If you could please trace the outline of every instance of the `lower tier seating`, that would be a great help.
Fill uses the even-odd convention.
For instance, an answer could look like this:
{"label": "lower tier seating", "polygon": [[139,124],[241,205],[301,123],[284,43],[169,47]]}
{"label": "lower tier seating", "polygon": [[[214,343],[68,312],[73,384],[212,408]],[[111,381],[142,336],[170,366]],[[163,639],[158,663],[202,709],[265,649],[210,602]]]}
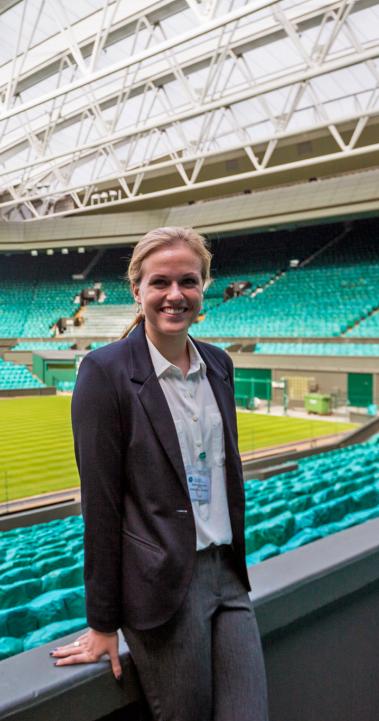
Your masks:
{"label": "lower tier seating", "polygon": [[46,387],[45,384],[32,374],[26,366],[13,363],[9,361],[4,361],[0,358],[0,390],[7,390],[30,389],[41,388]]}
{"label": "lower tier seating", "polygon": [[[246,539],[247,561],[249,565],[288,551],[341,530],[379,516],[379,435],[371,441],[300,460],[298,469],[264,481],[251,480],[246,483]],[[48,642],[86,626],[83,581],[83,526],[81,517],[70,517],[66,519],[0,533],[0,659]]]}
{"label": "lower tier seating", "polygon": [[341,530],[379,516],[379,435],[374,440],[300,460],[298,470],[279,475],[265,481],[251,480],[246,483],[246,547],[248,564],[253,564],[268,558],[291,550]]}
{"label": "lower tier seating", "polygon": [[40,645],[86,626],[83,581],[82,519],[78,517],[71,517],[66,519],[5,532],[0,535],[0,659]]}
{"label": "lower tier seating", "polygon": [[56,387],[58,391],[65,392],[73,392],[75,385],[75,381],[61,380],[59,382],[58,380]]}
{"label": "lower tier seating", "polygon": [[272,343],[268,342],[266,343],[257,343],[254,352],[258,354],[309,355],[332,356],[348,356],[355,357],[359,356],[366,357],[375,357],[379,356],[379,343],[311,343],[288,343],[282,342]]}
{"label": "lower tier seating", "polygon": [[50,350],[68,350],[72,348],[72,343],[68,342],[56,341],[24,341],[16,343],[11,349],[15,351],[27,351]]}

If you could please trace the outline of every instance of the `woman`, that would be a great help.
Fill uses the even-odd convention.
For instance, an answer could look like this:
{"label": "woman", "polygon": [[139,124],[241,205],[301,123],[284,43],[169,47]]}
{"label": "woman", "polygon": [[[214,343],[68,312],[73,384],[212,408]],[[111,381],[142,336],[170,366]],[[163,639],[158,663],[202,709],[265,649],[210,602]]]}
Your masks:
{"label": "woman", "polygon": [[249,585],[245,563],[243,478],[238,448],[231,359],[220,348],[191,340],[187,331],[201,309],[204,287],[209,281],[211,256],[201,236],[189,228],[159,228],[148,233],[135,247],[128,272],[134,297],[140,308],[132,332],[121,340],[88,354],[81,364],[72,405],[75,448],[82,486],[82,506],[85,525],[85,577],[88,629],[75,643],[55,650],[56,665],[91,662],[108,653],[116,679],[121,676],[116,630],[122,627],[154,719],[166,721],[267,721],[265,677],[259,635],[248,595]]}

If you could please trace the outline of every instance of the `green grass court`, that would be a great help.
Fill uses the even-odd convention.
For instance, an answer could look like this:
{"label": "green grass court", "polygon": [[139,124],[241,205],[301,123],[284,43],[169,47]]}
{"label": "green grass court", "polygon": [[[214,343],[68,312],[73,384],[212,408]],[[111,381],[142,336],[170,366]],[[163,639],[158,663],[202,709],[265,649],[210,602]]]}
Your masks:
{"label": "green grass court", "polygon": [[[55,396],[51,397],[30,397],[0,400],[0,502],[9,501],[29,496],[71,488],[78,486],[78,476],[74,458],[70,418],[70,406],[71,398],[67,396]],[[354,428],[352,424],[333,423],[312,418],[306,419],[299,419],[239,412],[238,421],[241,453],[298,440],[302,440],[335,433]]]}
{"label": "green grass court", "polygon": [[50,397],[29,397],[1,400],[0,405],[0,502],[70,488],[77,486],[79,481],[74,456],[70,417],[70,396],[52,396]]}
{"label": "green grass court", "polygon": [[265,415],[241,412],[237,412],[239,443],[240,452],[243,453],[278,445],[283,445],[289,443],[352,430],[356,428],[356,424],[320,420],[311,416],[306,418],[297,418],[282,416]]}

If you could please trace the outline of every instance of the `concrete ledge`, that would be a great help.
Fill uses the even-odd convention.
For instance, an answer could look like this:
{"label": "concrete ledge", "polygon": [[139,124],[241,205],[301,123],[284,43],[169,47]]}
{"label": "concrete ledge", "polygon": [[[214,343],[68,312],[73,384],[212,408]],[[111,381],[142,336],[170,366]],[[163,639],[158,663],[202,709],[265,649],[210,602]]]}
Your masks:
{"label": "concrete ledge", "polygon": [[[44,504],[41,499],[41,505],[37,505],[26,510],[21,510],[13,512],[5,512],[0,515],[0,531],[7,531],[16,528],[26,527],[31,525],[49,522],[54,520],[67,518],[68,516],[81,514],[81,505],[79,500],[75,500],[75,494],[71,494],[73,497],[48,505]],[[3,507],[8,504],[2,504]]]}
{"label": "concrete ledge", "polygon": [[298,464],[295,462],[288,462],[283,464],[273,465],[268,465],[264,468],[259,469],[255,474],[254,478],[258,480],[264,480],[272,477],[273,476],[293,471],[298,469]]}
{"label": "concrete ledge", "polygon": [[262,635],[266,635],[297,621],[366,587],[379,580],[379,519],[375,519],[281,555],[249,568],[249,576],[253,592],[253,598]]}
{"label": "concrete ledge", "polygon": [[111,712],[137,701],[141,694],[138,682],[126,644],[120,637],[120,649],[123,672],[123,679],[119,684],[114,678],[110,670],[108,662],[104,660],[96,664],[56,668],[53,661],[49,656],[49,651],[57,646],[74,640],[79,635],[76,633],[54,642],[0,662],[0,719],[9,719],[15,721],[88,721],[94,721]]}
{"label": "concrete ledge", "polygon": [[[363,592],[379,580],[379,518],[274,558],[249,569],[258,621],[262,636],[269,636],[286,629],[298,621],[306,622],[317,611],[324,611],[337,602],[344,602],[358,591]],[[114,680],[107,661],[92,665],[55,668],[48,652],[54,647],[68,642],[78,635],[74,634],[60,640],[0,662],[0,718],[16,721],[93,721],[137,700],[140,692],[126,644],[121,638],[121,651],[124,679],[121,685]]]}
{"label": "concrete ledge", "polygon": [[47,396],[56,395],[57,391],[56,387],[50,387],[46,387],[36,388],[11,389],[7,390],[0,390],[0,398],[9,398],[29,396]]}

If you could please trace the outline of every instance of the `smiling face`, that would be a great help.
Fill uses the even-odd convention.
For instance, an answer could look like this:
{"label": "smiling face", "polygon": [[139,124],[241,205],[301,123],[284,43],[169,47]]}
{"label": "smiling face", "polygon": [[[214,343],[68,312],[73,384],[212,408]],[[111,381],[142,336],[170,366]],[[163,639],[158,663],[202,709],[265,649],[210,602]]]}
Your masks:
{"label": "smiling face", "polygon": [[202,304],[202,292],[203,284],[201,272],[201,258],[183,242],[179,241],[173,245],[162,247],[154,251],[145,258],[142,264],[142,275],[139,284],[133,284],[133,292],[136,301],[141,304],[145,319],[145,326],[147,334],[153,343],[159,347],[167,339],[178,337],[186,338],[188,328],[198,315]]}

